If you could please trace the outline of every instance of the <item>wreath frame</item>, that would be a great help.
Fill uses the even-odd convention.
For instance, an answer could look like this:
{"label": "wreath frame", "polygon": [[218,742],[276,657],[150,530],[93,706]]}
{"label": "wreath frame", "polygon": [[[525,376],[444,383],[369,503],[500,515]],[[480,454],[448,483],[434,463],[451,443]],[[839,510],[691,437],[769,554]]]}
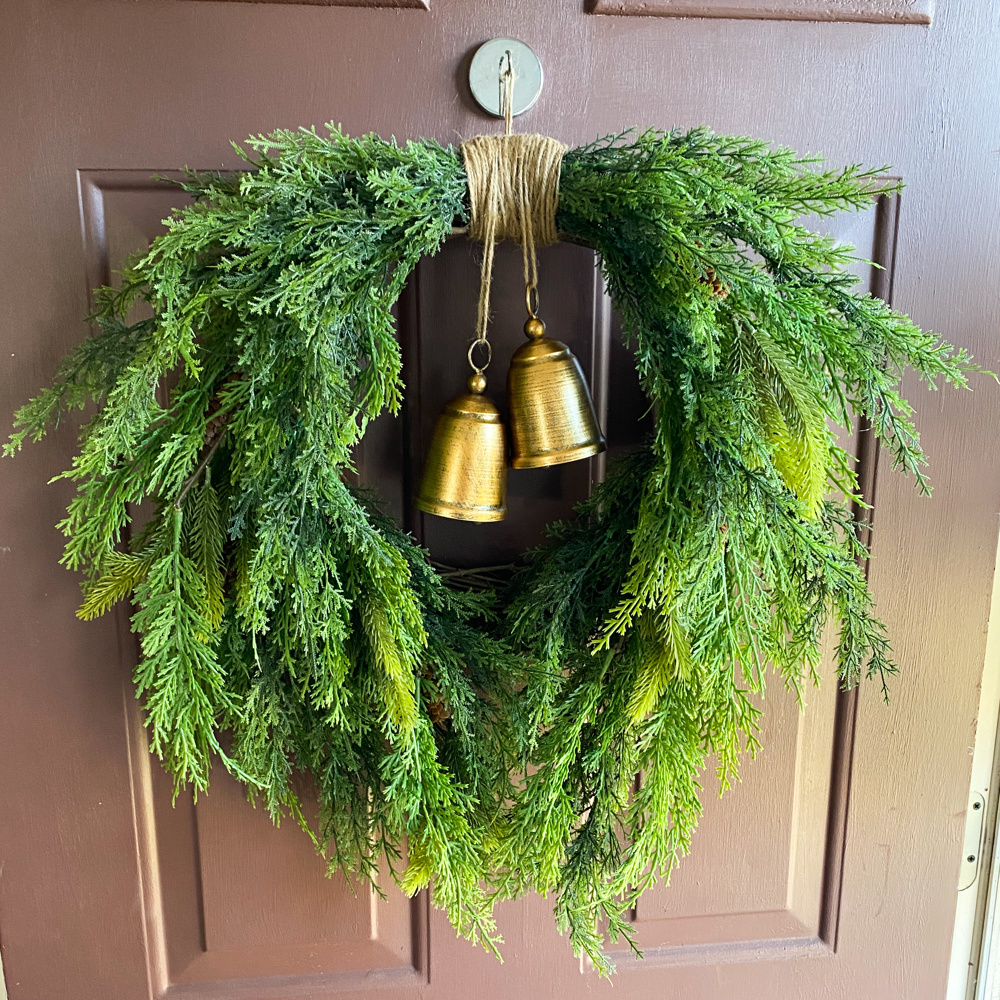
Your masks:
{"label": "wreath frame", "polygon": [[[964,387],[972,359],[872,297],[854,293],[853,250],[801,227],[799,217],[861,208],[900,189],[878,169],[821,170],[819,159],[706,130],[624,133],[565,153],[556,221],[562,238],[594,248],[656,418],[652,439],[617,464],[570,521],[557,524],[504,588],[480,591],[450,585],[414,541],[379,511],[376,498],[343,479],[368,422],[402,403],[401,360],[390,311],[413,267],[469,219],[462,155],[429,139],[400,146],[372,135],[352,139],[330,124],[328,139],[310,128],[248,139],[248,172],[187,175],[181,187],[195,198],[96,300],[96,334],[70,352],[50,387],[17,412],[9,455],[74,409],[98,405],[80,431],[80,451],[66,477],[78,485],[64,521],[65,565],[84,574],[82,618],[93,618],[131,596],[142,655],[134,673],[154,751],[182,787],[205,792],[215,758],[279,819],[291,815],[335,870],[377,885],[386,872],[408,893],[428,886],[458,932],[497,951],[493,902],[532,891],[554,892],[557,923],[605,973],[604,933],[633,942],[626,912],[687,853],[700,812],[698,776],[714,754],[723,789],[737,776],[741,754],[757,752],[757,706],[768,664],[797,695],[815,673],[830,612],[836,620],[838,678],[846,686],[896,670],[859,561],[867,557],[850,505],[863,506],[850,460],[828,427],[862,418],[922,491],[929,491],[911,408],[896,389],[905,368]],[[313,775],[320,806],[312,821],[292,779],[297,769]],[[134,508],[151,500],[156,509],[141,530],[130,532]],[[151,307],[151,319],[129,319],[136,302]],[[165,405],[156,392],[175,377]]]}

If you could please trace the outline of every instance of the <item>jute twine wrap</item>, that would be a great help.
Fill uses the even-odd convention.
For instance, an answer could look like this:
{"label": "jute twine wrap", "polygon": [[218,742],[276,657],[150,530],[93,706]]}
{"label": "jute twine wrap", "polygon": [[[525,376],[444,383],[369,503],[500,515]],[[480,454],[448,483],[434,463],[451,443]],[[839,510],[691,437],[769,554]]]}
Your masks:
{"label": "jute twine wrap", "polygon": [[469,236],[484,244],[476,342],[485,345],[495,244],[502,239],[512,239],[523,247],[524,276],[531,311],[531,294],[537,286],[537,268],[536,247],[557,242],[556,216],[561,161],[567,146],[552,138],[541,135],[508,134],[495,136],[479,136],[461,144],[469,187],[471,211]]}

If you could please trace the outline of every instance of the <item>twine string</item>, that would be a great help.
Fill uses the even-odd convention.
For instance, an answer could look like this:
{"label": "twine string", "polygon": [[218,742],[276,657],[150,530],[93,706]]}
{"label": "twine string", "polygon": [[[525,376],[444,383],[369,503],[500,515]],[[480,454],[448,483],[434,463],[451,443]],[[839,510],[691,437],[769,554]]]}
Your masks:
{"label": "twine string", "polygon": [[495,246],[502,239],[512,239],[521,245],[528,311],[531,316],[537,308],[537,289],[538,273],[536,248],[557,242],[556,214],[561,161],[567,146],[547,136],[510,133],[514,74],[508,53],[507,68],[501,79],[506,134],[494,136],[479,136],[461,144],[469,187],[471,208],[469,236],[484,245],[476,335],[469,353],[470,365],[478,372],[483,371],[472,360],[475,344],[486,344]]}
{"label": "twine string", "polygon": [[500,77],[500,104],[503,114],[505,126],[505,135],[512,135],[513,103],[514,84],[516,77],[510,50],[505,51],[506,65]]}

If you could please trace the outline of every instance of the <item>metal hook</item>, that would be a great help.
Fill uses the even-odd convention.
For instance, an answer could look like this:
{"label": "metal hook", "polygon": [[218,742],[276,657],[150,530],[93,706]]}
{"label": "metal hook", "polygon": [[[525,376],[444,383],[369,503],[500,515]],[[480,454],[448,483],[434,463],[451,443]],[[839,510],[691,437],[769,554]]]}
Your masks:
{"label": "metal hook", "polygon": [[[537,56],[526,44],[516,39],[498,38],[484,43],[474,54],[469,71],[470,88],[475,99],[488,113],[505,120],[508,102],[510,116],[515,117],[527,111],[537,100],[543,85],[542,69]],[[505,88],[508,83],[517,81],[510,89],[509,102],[505,98]]]}
{"label": "metal hook", "polygon": [[[499,75],[498,81],[500,89],[499,99],[502,116],[505,122],[505,133],[510,136],[512,129],[514,84],[516,77],[513,65],[512,52],[508,48],[500,58],[498,63]],[[506,68],[503,67],[506,58]]]}

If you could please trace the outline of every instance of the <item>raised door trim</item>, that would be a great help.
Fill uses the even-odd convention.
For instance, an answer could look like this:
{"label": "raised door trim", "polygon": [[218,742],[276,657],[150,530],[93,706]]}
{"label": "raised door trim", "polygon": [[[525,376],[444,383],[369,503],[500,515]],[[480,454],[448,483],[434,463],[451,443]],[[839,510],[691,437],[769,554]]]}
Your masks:
{"label": "raised door trim", "polygon": [[[377,939],[362,943],[358,953],[370,964],[327,971],[242,978],[233,974],[239,956],[211,953],[207,947],[196,807],[189,794],[179,797],[173,807],[157,782],[141,710],[131,681],[131,666],[138,653],[136,636],[131,631],[129,610],[121,604],[115,610],[122,664],[122,703],[146,957],[146,971],[150,997],[159,1000],[186,998],[205,1000],[300,1000],[389,989],[401,999],[417,996],[429,983],[429,952],[430,894],[422,891],[408,902],[409,960],[395,965],[390,952]],[[109,192],[162,192],[185,175],[178,170],[81,170],[77,172],[81,231],[88,292],[110,283],[112,276],[105,201]],[[185,843],[185,896],[187,904],[182,915],[165,897],[161,868],[161,836],[164,817]],[[5,999],[0,978],[0,1000]]]}
{"label": "raised door trim", "polygon": [[[854,759],[859,692],[857,688],[836,691],[818,919],[818,925],[808,926],[792,908],[706,916],[701,921],[705,926],[722,924],[724,932],[720,940],[685,943],[671,941],[673,922],[680,919],[690,929],[692,917],[647,919],[633,912],[633,919],[653,933],[639,937],[644,959],[637,961],[631,952],[620,947],[609,950],[609,957],[622,971],[825,957],[836,954],[841,926],[841,906]],[[901,195],[877,197],[873,230],[871,293],[892,305]],[[879,444],[866,420],[861,419],[858,426],[856,469],[859,493],[871,507],[854,506],[853,512],[866,545],[870,545],[876,505]],[[866,560],[863,567],[867,578],[870,563]],[[886,176],[886,182],[900,179]]]}
{"label": "raised door trim", "polygon": [[[203,914],[200,899],[195,906],[199,927],[190,929],[201,941],[200,954],[182,970],[171,967],[166,941],[171,929],[164,915],[158,867],[158,849],[151,763],[140,712],[126,676],[123,690],[137,847],[145,917],[148,970],[152,996],[164,997],[298,997],[331,995],[373,986],[418,989],[429,981],[429,911],[427,893],[412,901],[410,911],[411,961],[400,966],[380,965],[363,970],[344,969],[320,974],[270,976],[258,981],[215,976],[205,965]],[[610,957],[621,967],[663,968],[829,955],[836,952],[854,749],[857,691],[838,692],[833,726],[832,755],[818,927],[806,925],[791,909],[728,915],[725,940],[673,944],[662,920],[642,921],[662,926],[644,946],[645,960],[638,966],[627,953],[613,950]],[[78,175],[86,274],[91,288],[108,282],[111,274],[103,200],[107,191],[163,190],[163,180],[178,180],[180,172],[134,170],[80,171]],[[871,291],[891,303],[900,198],[878,198],[874,223],[873,258],[880,269],[873,272]],[[602,412],[607,406],[604,373],[611,321],[611,303],[599,273],[595,268],[593,298],[595,401]],[[860,433],[857,471],[862,494],[874,504],[878,455],[870,434]],[[414,279],[402,296],[399,320],[402,333],[414,323],[419,284]],[[123,651],[133,642],[125,611],[119,611]],[[871,511],[857,510],[857,519],[870,525]],[[602,469],[592,468],[591,480],[602,478]],[[189,821],[195,831],[197,821],[192,807]]]}
{"label": "raised door trim", "polygon": [[[226,3],[243,2],[263,5],[267,4],[324,6],[341,7],[377,8],[411,9],[429,10],[429,0],[221,0]],[[220,0],[212,0],[219,3]]]}
{"label": "raised door trim", "polygon": [[790,20],[840,22],[863,22],[887,24],[931,24],[935,0],[590,0],[589,13],[608,15]]}

